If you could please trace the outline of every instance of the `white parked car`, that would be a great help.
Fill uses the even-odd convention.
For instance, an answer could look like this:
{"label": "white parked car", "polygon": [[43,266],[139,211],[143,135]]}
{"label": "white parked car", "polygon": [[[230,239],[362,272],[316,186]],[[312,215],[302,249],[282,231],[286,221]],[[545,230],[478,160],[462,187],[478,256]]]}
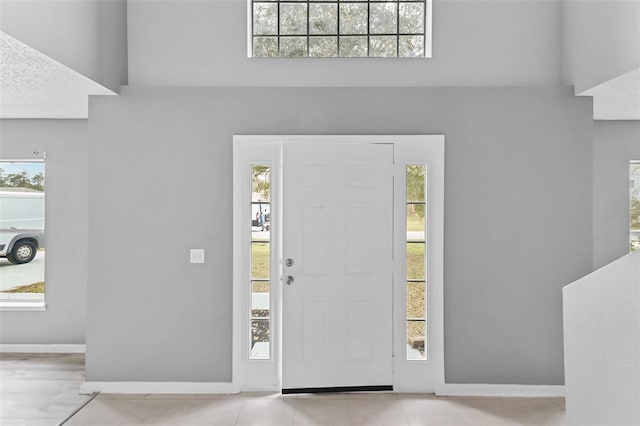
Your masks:
{"label": "white parked car", "polygon": [[44,192],[28,192],[0,191],[0,256],[8,259],[11,263],[20,264],[31,262],[35,258],[38,249],[44,247]]}

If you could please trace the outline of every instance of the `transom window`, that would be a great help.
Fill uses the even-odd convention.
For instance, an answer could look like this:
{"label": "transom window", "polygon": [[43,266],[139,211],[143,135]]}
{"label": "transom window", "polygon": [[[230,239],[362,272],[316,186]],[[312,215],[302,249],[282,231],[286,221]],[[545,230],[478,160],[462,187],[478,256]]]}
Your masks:
{"label": "transom window", "polygon": [[430,56],[430,39],[427,35],[427,30],[430,19],[430,1],[426,0],[399,1],[360,0],[251,0],[252,43],[251,50],[253,57],[392,57],[413,58]]}

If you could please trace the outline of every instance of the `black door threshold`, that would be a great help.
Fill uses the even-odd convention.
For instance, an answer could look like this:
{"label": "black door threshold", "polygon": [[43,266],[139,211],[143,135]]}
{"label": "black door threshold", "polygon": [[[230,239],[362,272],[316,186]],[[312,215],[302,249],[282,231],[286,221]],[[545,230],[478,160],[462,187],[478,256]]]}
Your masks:
{"label": "black door threshold", "polygon": [[324,393],[347,392],[364,392],[387,391],[393,391],[393,385],[377,385],[375,386],[355,386],[333,387],[322,387],[300,388],[292,388],[282,389],[282,394],[309,393]]}

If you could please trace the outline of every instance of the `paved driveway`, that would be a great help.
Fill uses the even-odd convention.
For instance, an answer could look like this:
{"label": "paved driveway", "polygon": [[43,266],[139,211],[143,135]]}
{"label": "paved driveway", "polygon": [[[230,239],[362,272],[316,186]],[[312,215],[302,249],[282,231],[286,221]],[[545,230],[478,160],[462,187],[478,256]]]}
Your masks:
{"label": "paved driveway", "polygon": [[7,290],[18,286],[36,283],[37,282],[44,281],[45,269],[44,271],[45,255],[45,251],[39,251],[33,261],[27,264],[13,265],[5,258],[0,258],[0,290]]}

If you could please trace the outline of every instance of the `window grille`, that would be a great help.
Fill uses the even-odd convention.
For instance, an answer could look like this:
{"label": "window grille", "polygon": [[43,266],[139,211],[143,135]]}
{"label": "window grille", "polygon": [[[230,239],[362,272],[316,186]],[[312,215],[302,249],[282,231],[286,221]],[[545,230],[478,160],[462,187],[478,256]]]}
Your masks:
{"label": "window grille", "polygon": [[430,2],[426,0],[399,1],[359,0],[287,0],[251,0],[252,44],[252,57],[390,57],[413,58],[430,56],[430,41],[427,36],[427,27],[429,20]]}

